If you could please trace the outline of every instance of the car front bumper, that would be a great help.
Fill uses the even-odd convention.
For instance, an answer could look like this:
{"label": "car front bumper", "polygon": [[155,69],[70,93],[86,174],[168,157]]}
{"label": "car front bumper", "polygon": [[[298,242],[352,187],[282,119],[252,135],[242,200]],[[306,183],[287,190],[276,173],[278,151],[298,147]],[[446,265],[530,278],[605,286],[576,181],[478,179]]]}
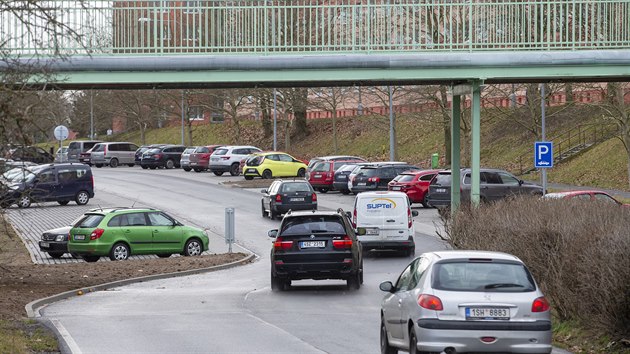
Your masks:
{"label": "car front bumper", "polygon": [[249,167],[245,166],[244,168],[243,166],[243,175],[246,176],[261,177],[262,175],[260,171],[257,168],[253,167]]}
{"label": "car front bumper", "polygon": [[67,253],[68,251],[67,245],[67,241],[61,241],[63,242],[55,241],[39,241],[39,245],[40,251],[47,252],[62,252]]}

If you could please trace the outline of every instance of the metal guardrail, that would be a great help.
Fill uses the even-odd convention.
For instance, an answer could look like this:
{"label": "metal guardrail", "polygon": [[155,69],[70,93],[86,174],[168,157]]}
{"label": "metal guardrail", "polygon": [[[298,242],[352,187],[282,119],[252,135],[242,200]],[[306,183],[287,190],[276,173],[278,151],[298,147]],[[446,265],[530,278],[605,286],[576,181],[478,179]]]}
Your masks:
{"label": "metal guardrail", "polygon": [[[601,125],[603,124],[588,124],[586,125],[579,125],[557,136],[549,141],[553,141],[553,158],[554,164],[560,162],[569,158],[581,151],[605,140],[613,136],[618,130],[617,126],[613,124]],[[534,158],[533,153],[530,152],[519,156],[519,170],[521,175],[534,170],[533,166]]]}
{"label": "metal guardrail", "polygon": [[[549,50],[630,49],[630,0],[510,0],[493,2],[478,0],[445,0],[439,1],[411,0],[200,0],[193,1],[145,0],[49,0],[45,1],[7,1],[0,4],[0,49],[11,56],[30,55],[52,56],[60,54],[97,55],[248,54],[257,55],[291,53],[397,52],[410,51],[458,51],[462,52]],[[50,29],[62,24],[77,36],[52,34]]]}

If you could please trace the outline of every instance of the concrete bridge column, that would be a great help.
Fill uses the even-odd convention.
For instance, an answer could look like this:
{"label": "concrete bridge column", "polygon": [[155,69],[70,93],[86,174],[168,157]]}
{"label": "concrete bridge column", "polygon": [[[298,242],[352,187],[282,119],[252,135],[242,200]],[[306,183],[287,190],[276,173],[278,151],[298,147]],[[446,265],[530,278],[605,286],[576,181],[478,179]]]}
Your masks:
{"label": "concrete bridge column", "polygon": [[453,95],[452,100],[451,132],[451,173],[452,177],[451,194],[451,213],[455,212],[459,207],[460,203],[460,186],[461,182],[460,169],[461,167],[460,144],[461,96],[459,95]]}
{"label": "concrete bridge column", "polygon": [[482,80],[473,80],[472,82],[471,123],[472,127],[471,134],[471,202],[473,206],[478,206],[480,203],[480,101]]}

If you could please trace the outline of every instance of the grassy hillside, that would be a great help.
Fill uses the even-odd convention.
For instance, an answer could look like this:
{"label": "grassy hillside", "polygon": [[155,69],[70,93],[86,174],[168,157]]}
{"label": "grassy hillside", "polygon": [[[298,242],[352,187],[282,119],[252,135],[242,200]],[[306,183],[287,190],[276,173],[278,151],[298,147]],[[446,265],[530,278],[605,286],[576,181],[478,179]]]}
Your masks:
{"label": "grassy hillside", "polygon": [[[371,160],[389,160],[389,117],[371,115],[337,119],[337,132],[338,148],[336,152],[333,147],[332,119],[313,120],[308,122],[310,133],[306,138],[291,139],[289,149],[285,146],[284,125],[278,124],[278,149],[306,159],[314,156],[336,154],[348,154],[362,156]],[[628,190],[626,163],[627,158],[622,145],[618,139],[612,139],[589,150],[571,161],[558,165],[550,170],[548,181],[552,182]],[[519,172],[519,163],[528,168],[532,165],[535,136],[509,118],[497,111],[483,110],[482,115],[481,160],[483,166],[503,168],[515,172]],[[444,167],[444,134],[438,117],[425,115],[406,115],[397,117],[398,159],[418,164],[423,167],[429,167],[430,155],[435,152],[439,153],[442,167]],[[273,149],[273,137],[264,137],[259,122],[247,121],[241,123],[241,139],[236,142],[234,128],[229,124],[213,124],[194,127],[193,145],[212,144],[252,144],[267,150]],[[551,138],[578,125],[598,122],[600,115],[594,107],[577,106],[552,114],[560,108],[551,108],[547,123],[547,136]],[[169,127],[147,131],[145,138],[146,143],[181,143],[181,127]],[[141,144],[139,132],[130,132],[110,137],[110,140],[124,140]],[[468,165],[468,142],[462,141],[463,165]],[[184,134],[188,145],[188,131]],[[534,179],[538,177],[534,174],[527,178]]]}

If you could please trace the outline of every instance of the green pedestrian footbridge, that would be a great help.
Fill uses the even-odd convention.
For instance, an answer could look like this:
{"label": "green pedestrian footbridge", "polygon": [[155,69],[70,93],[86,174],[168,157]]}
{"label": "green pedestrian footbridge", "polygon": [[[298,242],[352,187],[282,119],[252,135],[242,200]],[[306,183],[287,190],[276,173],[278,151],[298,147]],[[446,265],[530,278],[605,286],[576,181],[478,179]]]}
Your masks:
{"label": "green pedestrian footbridge", "polygon": [[[460,117],[460,95],[472,95],[472,135],[471,157],[473,202],[479,202],[480,100],[483,84],[502,83],[595,81],[627,81],[630,77],[630,0],[286,0],[197,0],[193,1],[145,0],[49,0],[45,1],[5,1],[0,4],[0,71],[5,78],[11,73],[26,73],[21,82],[36,88],[80,89],[97,88],[293,87],[300,86],[442,84],[451,86],[453,117]],[[452,119],[453,200],[459,200],[459,119]]]}

